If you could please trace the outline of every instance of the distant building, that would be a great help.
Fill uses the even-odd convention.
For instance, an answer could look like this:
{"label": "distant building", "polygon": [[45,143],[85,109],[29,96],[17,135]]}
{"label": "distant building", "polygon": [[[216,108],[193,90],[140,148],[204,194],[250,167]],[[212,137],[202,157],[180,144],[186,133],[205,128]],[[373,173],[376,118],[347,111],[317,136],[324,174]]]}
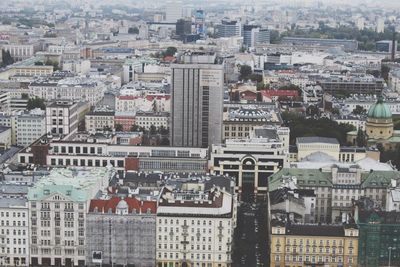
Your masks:
{"label": "distant building", "polygon": [[89,110],[88,104],[84,102],[62,101],[57,101],[52,103],[46,107],[46,132],[55,135],[63,135],[65,136],[74,133],[78,130],[78,124],[80,120],[84,118],[84,114]]}
{"label": "distant building", "polygon": [[382,93],[384,86],[384,80],[380,78],[373,78],[365,79],[352,77],[354,78],[333,78],[325,79],[317,81],[317,82],[322,88],[325,93],[329,93],[333,95],[340,94],[373,94],[378,95]]}
{"label": "distant building", "polygon": [[153,126],[157,129],[161,128],[168,129],[169,127],[169,113],[165,113],[145,112],[139,112],[137,113],[136,114],[135,121],[135,125],[142,127],[147,130],[148,130]]}
{"label": "distant building", "polygon": [[298,37],[283,37],[282,42],[282,44],[303,45],[315,45],[326,46],[335,47],[339,46],[343,47],[345,51],[356,51],[358,48],[358,40],[334,39],[310,38]]}
{"label": "distant building", "polygon": [[[383,40],[381,41],[377,41],[376,44],[375,49],[376,47],[376,51],[383,52],[391,53],[392,51],[393,44],[392,40]],[[395,51],[397,51],[397,46],[398,42],[396,40],[395,42]]]}
{"label": "distant building", "polygon": [[241,36],[242,34],[242,25],[240,21],[231,21],[223,20],[221,23],[216,25],[216,36],[217,38],[221,38],[237,36]]}
{"label": "distant building", "polygon": [[196,147],[207,147],[213,144],[220,144],[222,140],[222,115],[223,109],[222,105],[223,101],[223,64],[219,64],[215,54],[197,53],[188,53],[183,55],[181,64],[171,64],[172,74],[172,88],[171,137],[171,143],[173,146]]}
{"label": "distant building", "polygon": [[262,29],[260,26],[256,25],[243,25],[243,29],[242,33],[243,39],[243,44],[247,47],[255,47],[259,45],[268,44],[270,43],[270,33],[268,29]]}
{"label": "distant building", "polygon": [[132,197],[121,198],[117,197],[112,197],[108,199],[91,199],[86,220],[86,260],[87,266],[108,265],[143,266],[155,266],[156,248],[156,220],[157,202],[153,201],[143,200]]}
{"label": "distant building", "polygon": [[115,127],[115,112],[111,111],[92,111],[94,112],[90,112],[85,115],[85,126],[87,131],[91,131],[102,130],[106,129],[113,130]]}
{"label": "distant building", "polygon": [[183,12],[182,2],[178,0],[173,0],[166,3],[166,7],[165,11],[166,15],[165,18],[166,22],[175,23],[180,19],[182,18]]}
{"label": "distant building", "polygon": [[358,242],[359,231],[357,225],[322,225],[292,224],[273,221],[271,224],[271,242],[270,267],[301,266],[325,266],[325,265],[338,267],[341,266],[346,267],[357,266],[358,258]]}
{"label": "distant building", "polygon": [[195,18],[196,34],[203,36],[206,34],[205,23],[205,12],[206,11],[198,9],[200,10],[196,10],[195,14]]}
{"label": "distant building", "polygon": [[179,19],[176,23],[176,35],[182,37],[183,37],[192,33],[192,24],[191,20],[183,19]]}
{"label": "distant building", "polygon": [[11,128],[9,127],[4,126],[0,126],[0,151],[2,151],[6,150],[10,148],[12,144],[12,135]]}
{"label": "distant building", "polygon": [[34,55],[35,51],[34,45],[30,45],[14,44],[7,44],[2,46],[4,50],[9,52],[12,58],[16,61],[21,61],[30,58]]}

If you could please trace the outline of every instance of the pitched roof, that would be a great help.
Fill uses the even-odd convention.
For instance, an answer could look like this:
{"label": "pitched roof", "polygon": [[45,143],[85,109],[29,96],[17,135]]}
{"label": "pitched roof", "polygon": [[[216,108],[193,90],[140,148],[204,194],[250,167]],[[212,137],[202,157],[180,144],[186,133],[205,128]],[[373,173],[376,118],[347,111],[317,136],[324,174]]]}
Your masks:
{"label": "pitched roof", "polygon": [[91,200],[89,208],[89,212],[96,212],[103,213],[107,213],[111,210],[112,213],[115,213],[118,205],[121,201],[125,201],[128,206],[128,213],[132,213],[133,209],[137,213],[148,213],[149,210],[153,214],[155,214],[157,210],[157,201],[145,201],[130,197],[124,198],[117,197],[113,197],[110,199],[105,200],[103,199],[95,199]]}

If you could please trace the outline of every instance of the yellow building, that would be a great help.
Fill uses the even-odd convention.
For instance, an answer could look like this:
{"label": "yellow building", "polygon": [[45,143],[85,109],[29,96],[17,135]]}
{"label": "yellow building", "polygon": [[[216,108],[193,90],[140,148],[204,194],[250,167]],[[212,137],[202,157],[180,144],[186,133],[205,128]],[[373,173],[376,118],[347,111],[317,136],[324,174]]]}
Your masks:
{"label": "yellow building", "polygon": [[315,225],[309,224],[305,225],[293,224],[285,224],[281,222],[277,222],[271,221],[271,232],[270,267],[296,267],[311,266],[334,267],[353,267],[357,266],[358,254],[358,229],[356,225],[348,225],[344,226],[338,225]]}

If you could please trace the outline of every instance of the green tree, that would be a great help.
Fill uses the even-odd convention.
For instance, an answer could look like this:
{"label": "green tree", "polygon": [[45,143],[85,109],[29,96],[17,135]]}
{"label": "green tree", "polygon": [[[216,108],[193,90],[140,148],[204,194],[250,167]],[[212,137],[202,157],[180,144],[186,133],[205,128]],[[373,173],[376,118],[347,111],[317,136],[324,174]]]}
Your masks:
{"label": "green tree", "polygon": [[22,99],[29,99],[29,95],[26,93],[22,93],[21,96]]}
{"label": "green tree", "polygon": [[352,113],[356,115],[361,115],[366,113],[366,109],[365,109],[361,106],[360,105],[356,105],[355,109],[353,109]]}
{"label": "green tree", "polygon": [[34,64],[36,66],[43,66],[44,65],[43,62],[39,61],[35,61]]}
{"label": "green tree", "polygon": [[139,126],[135,124],[133,124],[130,129],[130,131],[135,132],[136,132],[140,131]]}
{"label": "green tree", "polygon": [[60,70],[59,65],[60,64],[56,61],[48,60],[44,63],[46,66],[53,66],[54,71]]}
{"label": "green tree", "polygon": [[128,33],[131,34],[139,34],[139,29],[136,27],[131,27],[128,29]]}
{"label": "green tree", "polygon": [[31,110],[37,108],[41,108],[39,109],[44,110],[46,109],[45,100],[43,98],[35,97],[36,98],[31,98],[28,100],[27,107],[28,110]]}
{"label": "green tree", "polygon": [[247,80],[252,73],[252,70],[250,66],[246,65],[241,65],[240,68],[239,73],[240,71],[240,75],[239,79],[242,80]]}
{"label": "green tree", "polygon": [[149,131],[150,135],[154,135],[157,134],[157,128],[153,125],[151,125],[149,129]]}
{"label": "green tree", "polygon": [[121,124],[117,124],[115,125],[115,129],[118,133],[119,132],[123,131],[123,125]]}
{"label": "green tree", "polygon": [[358,147],[364,147],[366,144],[366,137],[364,132],[359,128],[357,132],[356,143]]}
{"label": "green tree", "polygon": [[164,57],[169,56],[174,56],[177,51],[177,48],[173,47],[168,47],[164,53],[163,54]]}
{"label": "green tree", "polygon": [[11,56],[9,51],[2,50],[2,62],[1,67],[4,67],[10,65],[14,63],[14,59]]}
{"label": "green tree", "polygon": [[384,78],[386,82],[388,81],[388,77],[390,70],[389,66],[385,64],[382,64],[381,67],[381,73],[383,80]]}

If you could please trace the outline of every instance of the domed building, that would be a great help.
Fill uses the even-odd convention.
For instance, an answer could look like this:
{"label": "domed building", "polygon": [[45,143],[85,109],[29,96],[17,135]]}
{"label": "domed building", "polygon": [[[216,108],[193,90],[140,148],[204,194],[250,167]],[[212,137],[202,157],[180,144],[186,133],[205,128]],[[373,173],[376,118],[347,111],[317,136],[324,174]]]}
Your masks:
{"label": "domed building", "polygon": [[387,140],[393,136],[393,125],[392,114],[388,105],[383,101],[382,97],[379,97],[378,101],[373,105],[369,108],[367,120],[365,127],[365,132],[368,138],[368,139],[379,140]]}

